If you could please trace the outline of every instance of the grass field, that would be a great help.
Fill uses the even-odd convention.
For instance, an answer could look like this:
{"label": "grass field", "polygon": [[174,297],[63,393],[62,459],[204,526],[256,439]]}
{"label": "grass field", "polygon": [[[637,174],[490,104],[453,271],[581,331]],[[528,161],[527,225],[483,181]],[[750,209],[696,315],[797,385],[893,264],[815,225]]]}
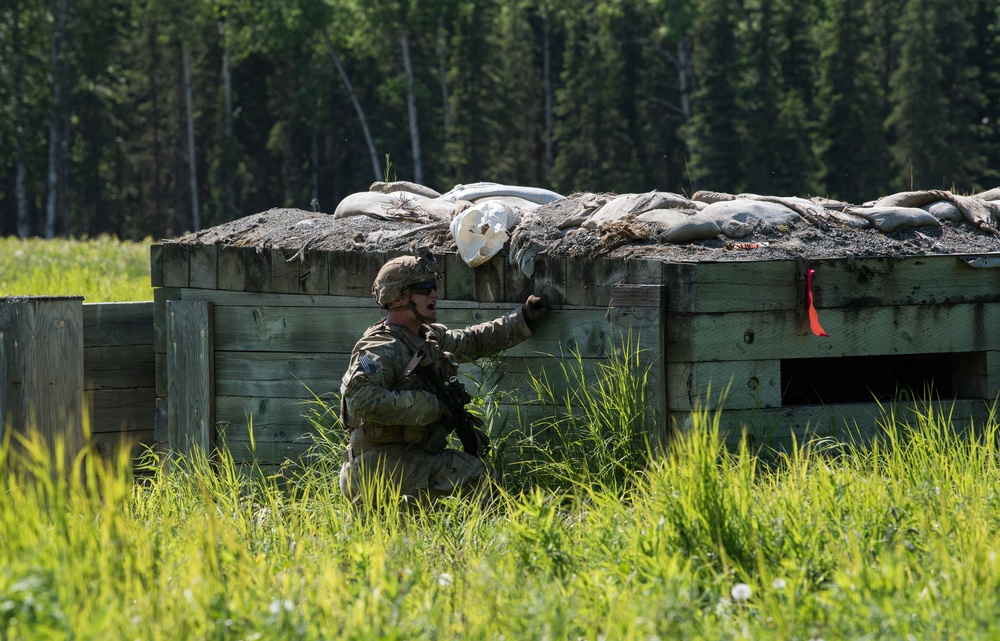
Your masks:
{"label": "grass field", "polygon": [[[317,462],[307,468],[289,466],[278,474],[244,475],[224,452],[210,462],[196,457],[164,470],[151,457],[144,475],[135,478],[131,460],[104,461],[84,453],[69,469],[59,467],[39,439],[0,444],[0,641],[51,639],[97,640],[544,639],[780,639],[808,641],[850,639],[1000,639],[1000,454],[996,416],[970,430],[916,401],[906,413],[888,405],[880,436],[869,447],[815,440],[783,455],[724,450],[715,416],[696,412],[692,430],[674,440],[667,455],[637,447],[645,381],[625,358],[603,368],[600,379],[583,384],[566,370],[572,415],[540,424],[548,439],[513,428],[500,441],[501,451],[531,452],[522,463],[501,463],[509,491],[490,504],[444,501],[431,508],[396,509],[389,488],[373,488],[391,507],[369,512],[347,504],[337,488],[343,430],[316,420]],[[563,402],[546,396],[545,381],[535,381],[540,403]]]}
{"label": "grass field", "polygon": [[0,238],[0,296],[25,295],[72,296],[84,296],[84,302],[119,302],[152,300],[149,261],[150,238],[142,242],[121,241],[109,236],[102,236],[94,239],[80,240],[59,239],[55,240]]}
{"label": "grass field", "polygon": [[490,507],[446,501],[431,509],[364,513],[347,505],[337,489],[337,451],[330,451],[322,464],[254,481],[240,476],[225,455],[213,464],[190,460],[185,470],[132,483],[128,460],[102,467],[93,461],[88,474],[53,472],[39,446],[0,468],[0,636],[7,639],[793,639],[996,639],[1000,631],[1000,595],[997,425],[991,422],[975,437],[956,437],[945,416],[924,415],[918,425],[888,425],[884,447],[864,450],[818,443],[766,464],[750,453],[724,453],[710,415],[699,415],[694,432],[677,443],[670,456],[653,459],[617,490],[604,485],[570,458],[560,462],[569,480],[561,487],[536,488],[502,498]]}

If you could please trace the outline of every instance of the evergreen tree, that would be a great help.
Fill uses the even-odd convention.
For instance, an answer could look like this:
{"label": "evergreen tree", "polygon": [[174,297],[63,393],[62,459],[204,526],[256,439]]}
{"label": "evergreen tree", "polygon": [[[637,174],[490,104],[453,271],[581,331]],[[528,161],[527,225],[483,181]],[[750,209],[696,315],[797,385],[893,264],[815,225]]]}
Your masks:
{"label": "evergreen tree", "polygon": [[824,36],[820,65],[818,152],[821,160],[825,195],[858,204],[878,197],[886,182],[887,151],[880,113],[879,87],[873,64],[872,38],[868,30],[864,0],[831,0],[828,17],[819,31]]}
{"label": "evergreen tree", "polygon": [[692,36],[694,66],[697,79],[697,88],[692,99],[692,136],[694,151],[692,159],[693,188],[720,191],[735,191],[741,188],[740,146],[737,125],[740,114],[737,89],[741,76],[737,44],[737,20],[741,6],[734,0],[705,0],[695,24]]}
{"label": "evergreen tree", "polygon": [[946,0],[909,0],[901,20],[899,33],[900,53],[899,65],[891,77],[891,97],[894,107],[888,121],[896,138],[892,148],[896,189],[951,188],[958,167],[962,164],[962,149],[954,142],[962,127],[953,119],[954,111],[950,103],[952,86],[949,72],[963,71],[960,82],[968,80],[961,66],[949,61],[949,56],[960,55],[968,45],[969,27],[955,20],[946,20],[951,3]]}
{"label": "evergreen tree", "polygon": [[979,70],[978,85],[982,94],[978,112],[972,116],[979,153],[976,158],[979,164],[969,167],[974,191],[979,191],[1000,186],[1000,4],[992,0],[976,0],[971,8],[974,37],[971,53],[972,59]]}
{"label": "evergreen tree", "polygon": [[616,2],[601,2],[591,11],[583,11],[576,7],[568,8],[561,14],[566,28],[566,36],[561,86],[556,95],[556,123],[554,133],[556,155],[553,170],[553,181],[558,190],[565,192],[584,190],[624,192],[641,188],[635,179],[639,172],[637,156],[629,138],[625,105],[634,98],[624,83],[626,76],[619,28],[624,16]]}
{"label": "evergreen tree", "polygon": [[503,98],[505,108],[499,114],[501,128],[507,133],[497,140],[499,147],[496,160],[495,179],[500,182],[529,185],[544,185],[546,180],[544,126],[544,88],[541,59],[540,35],[535,33],[530,22],[531,3],[523,0],[500,0],[500,10],[497,23],[499,54],[499,85],[505,88]]}
{"label": "evergreen tree", "polygon": [[449,69],[450,105],[453,127],[447,149],[449,163],[455,173],[455,180],[459,183],[495,180],[494,173],[497,167],[498,141],[505,135],[502,125],[502,112],[506,105],[503,101],[504,89],[498,82],[500,76],[496,32],[493,28],[497,19],[496,4],[487,0],[471,0],[459,7],[452,23],[452,34],[449,44]]}

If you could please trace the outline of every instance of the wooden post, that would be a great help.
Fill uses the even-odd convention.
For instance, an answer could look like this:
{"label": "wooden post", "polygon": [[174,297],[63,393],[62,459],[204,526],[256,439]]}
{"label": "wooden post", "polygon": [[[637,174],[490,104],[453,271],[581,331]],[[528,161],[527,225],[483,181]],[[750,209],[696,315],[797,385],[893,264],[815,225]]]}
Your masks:
{"label": "wooden post", "polygon": [[167,370],[168,388],[167,417],[168,445],[171,453],[189,456],[199,449],[206,457],[210,455],[214,446],[214,340],[212,304],[207,302],[171,300],[166,302],[167,330]]}
{"label": "wooden post", "polygon": [[71,460],[83,447],[83,325],[82,296],[67,297],[0,297],[0,436],[8,429],[27,437],[36,430],[52,448],[60,440],[64,443],[67,460]]}

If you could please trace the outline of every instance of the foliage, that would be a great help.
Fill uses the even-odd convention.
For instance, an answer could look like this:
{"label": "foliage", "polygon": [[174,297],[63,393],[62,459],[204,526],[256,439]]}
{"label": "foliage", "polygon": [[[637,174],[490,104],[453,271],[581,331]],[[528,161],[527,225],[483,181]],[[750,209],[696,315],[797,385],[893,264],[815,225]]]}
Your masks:
{"label": "foliage", "polygon": [[547,488],[536,486],[502,496],[491,505],[444,500],[432,508],[367,512],[348,504],[337,489],[335,464],[286,469],[276,475],[242,472],[226,452],[160,463],[151,454],[137,479],[127,455],[105,460],[88,451],[69,463],[51,455],[41,437],[5,438],[0,449],[0,633],[4,639],[127,639],[226,638],[242,639],[415,638],[781,638],[859,638],[877,629],[886,638],[996,638],[999,592],[995,544],[1000,516],[995,487],[1000,467],[997,420],[962,431],[946,415],[920,410],[909,424],[887,409],[882,437],[868,448],[817,442],[803,444],[767,464],[745,448],[726,451],[714,415],[696,411],[690,431],[677,435],[668,452],[608,486],[597,468]]}
{"label": "foliage", "polygon": [[83,296],[86,302],[119,302],[152,300],[153,292],[149,274],[150,238],[141,242],[121,241],[109,236],[101,236],[93,239],[79,240],[60,239],[48,241],[37,239],[0,238],[0,296],[28,295],[41,296]]}
{"label": "foliage", "polygon": [[[996,186],[1000,135],[1000,13],[994,1],[975,0],[958,5],[940,0],[651,0],[554,3],[550,0],[338,0],[253,3],[240,0],[77,1],[69,3],[61,73],[54,73],[57,3],[16,0],[0,7],[0,148],[11,151],[0,158],[0,234],[44,234],[49,203],[55,202],[57,235],[172,236],[192,228],[194,202],[203,203],[205,226],[280,206],[308,208],[314,198],[329,212],[347,195],[370,186],[373,166],[388,152],[403,180],[416,179],[443,192],[459,182],[490,180],[550,187],[560,191],[751,191],[803,196],[815,193],[860,203],[899,189],[945,187],[968,193]],[[188,118],[183,51],[188,51],[193,104]],[[194,128],[192,182],[187,128]],[[336,49],[344,70],[337,69],[329,48]],[[54,88],[61,90],[53,119]]]}

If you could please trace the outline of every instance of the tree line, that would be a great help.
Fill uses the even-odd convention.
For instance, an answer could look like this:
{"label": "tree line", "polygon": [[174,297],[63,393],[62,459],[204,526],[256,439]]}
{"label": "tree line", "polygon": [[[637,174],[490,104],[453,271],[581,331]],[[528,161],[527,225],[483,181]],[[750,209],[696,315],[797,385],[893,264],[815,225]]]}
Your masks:
{"label": "tree line", "polygon": [[457,184],[484,180],[548,188],[567,194],[578,191],[632,192],[656,189],[689,194],[698,189],[778,195],[823,196],[859,203],[902,189],[941,188],[967,193],[1000,185],[1000,3],[990,0],[579,0],[5,0],[0,18],[0,235],[113,235],[167,237],[279,206],[333,210],[340,199],[381,179],[411,180],[444,191]]}

